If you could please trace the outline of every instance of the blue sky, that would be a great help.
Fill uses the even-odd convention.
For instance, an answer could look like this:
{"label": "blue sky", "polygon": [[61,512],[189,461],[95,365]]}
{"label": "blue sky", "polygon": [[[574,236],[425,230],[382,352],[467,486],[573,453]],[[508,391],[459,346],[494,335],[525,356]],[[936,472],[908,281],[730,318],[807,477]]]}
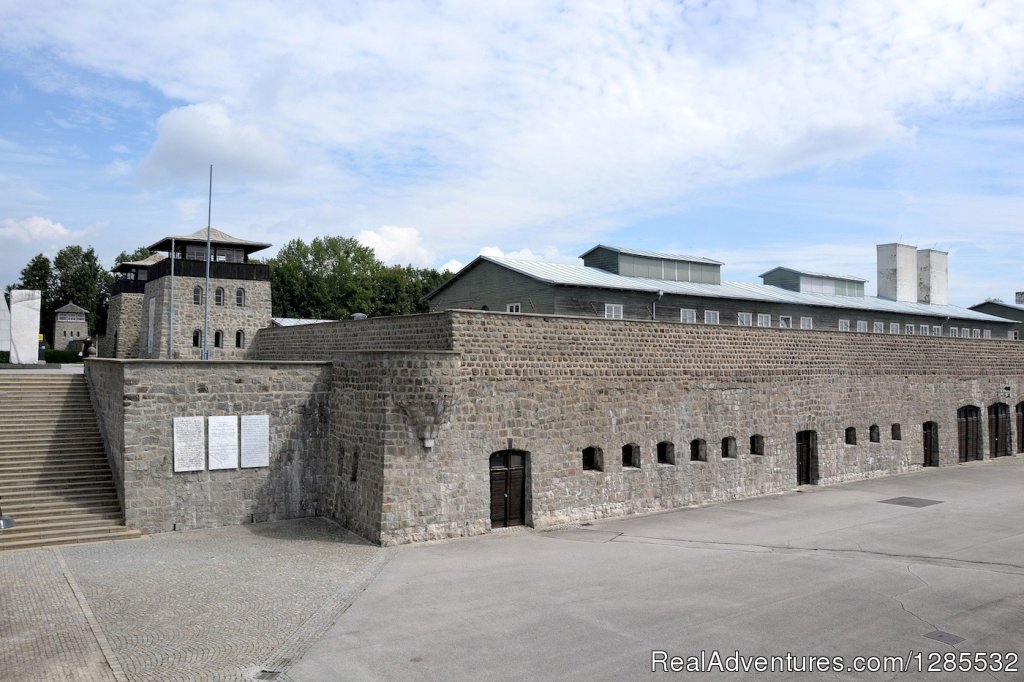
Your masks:
{"label": "blue sky", "polygon": [[596,242],[706,256],[725,262],[723,277],[744,282],[777,265],[863,276],[874,291],[874,244],[895,241],[950,251],[950,302],[965,305],[1024,289],[1018,254],[1024,246],[1024,6],[1019,2],[531,2],[360,2],[292,5],[267,2],[50,2],[0,4],[0,283],[12,283],[34,253],[53,255],[66,244],[93,245],[108,266],[119,252],[205,226],[207,166],[214,164],[213,225],[239,237],[275,243],[326,235],[356,236],[389,262],[456,267],[481,253],[569,262]]}

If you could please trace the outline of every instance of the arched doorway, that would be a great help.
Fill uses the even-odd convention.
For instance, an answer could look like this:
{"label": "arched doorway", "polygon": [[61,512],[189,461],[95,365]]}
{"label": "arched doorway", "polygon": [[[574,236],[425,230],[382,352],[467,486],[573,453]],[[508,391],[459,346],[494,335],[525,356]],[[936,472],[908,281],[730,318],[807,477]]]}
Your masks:
{"label": "arched doorway", "polygon": [[1024,440],[1021,436],[1024,432],[1024,402],[1020,402],[1015,405],[1016,421],[1016,431],[1018,435],[1018,443],[1016,449],[1018,453],[1024,453]]}
{"label": "arched doorway", "polygon": [[818,465],[817,432],[810,429],[796,433],[797,455],[797,485],[817,484],[819,477]]}
{"label": "arched doorway", "polygon": [[923,424],[923,442],[924,454],[923,465],[926,467],[939,467],[939,445],[938,424],[933,421],[928,421]]}
{"label": "arched doorway", "polygon": [[1011,455],[1010,438],[1010,427],[1009,406],[1002,402],[988,406],[988,415],[990,455],[995,457]]}
{"label": "arched doorway", "polygon": [[969,405],[958,409],[957,413],[958,433],[958,449],[960,462],[978,460],[982,458],[981,450],[980,407]]}
{"label": "arched doorway", "polygon": [[518,450],[504,450],[490,454],[491,528],[521,525],[525,524],[525,493],[527,452]]}

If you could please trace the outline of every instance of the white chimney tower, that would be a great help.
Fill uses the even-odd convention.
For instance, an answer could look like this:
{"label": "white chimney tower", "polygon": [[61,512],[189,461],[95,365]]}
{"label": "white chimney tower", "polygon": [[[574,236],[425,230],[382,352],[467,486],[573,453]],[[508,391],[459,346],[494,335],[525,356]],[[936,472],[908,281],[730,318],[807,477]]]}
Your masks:
{"label": "white chimney tower", "polygon": [[914,246],[892,243],[876,245],[877,257],[877,295],[881,298],[905,302],[918,302],[917,292],[918,276],[917,250]]}
{"label": "white chimney tower", "polygon": [[948,253],[930,249],[925,249],[917,251],[917,278],[918,302],[940,305],[948,305]]}

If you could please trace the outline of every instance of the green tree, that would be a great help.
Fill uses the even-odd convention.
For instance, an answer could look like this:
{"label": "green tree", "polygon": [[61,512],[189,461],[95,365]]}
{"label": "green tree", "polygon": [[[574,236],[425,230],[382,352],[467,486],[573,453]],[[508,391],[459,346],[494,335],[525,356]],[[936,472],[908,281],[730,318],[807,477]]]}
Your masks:
{"label": "green tree", "polygon": [[92,247],[85,249],[73,244],[60,250],[53,261],[55,285],[53,289],[53,303],[58,308],[72,301],[86,310],[89,328],[92,333],[102,332],[105,328],[106,311],[113,277],[100,263]]}
{"label": "green tree", "polygon": [[444,281],[445,276],[432,269],[418,269],[411,266],[385,266],[377,260],[372,249],[351,238],[334,236],[314,239],[309,245],[299,239],[291,240],[269,261],[272,290],[272,310],[274,316],[313,319],[344,319],[355,313],[364,313],[371,316],[395,315],[425,312],[428,308],[423,296]]}
{"label": "green tree", "polygon": [[115,258],[115,267],[122,263],[129,262],[140,261],[156,253],[145,247],[138,247],[131,253],[123,251]]}

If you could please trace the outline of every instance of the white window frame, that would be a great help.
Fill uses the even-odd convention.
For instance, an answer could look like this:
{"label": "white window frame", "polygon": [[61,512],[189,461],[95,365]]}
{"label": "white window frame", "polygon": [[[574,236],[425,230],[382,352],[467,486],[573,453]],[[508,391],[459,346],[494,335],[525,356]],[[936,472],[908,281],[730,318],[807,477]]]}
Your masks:
{"label": "white window frame", "polygon": [[919,325],[918,330],[919,335],[924,336],[929,336],[930,332],[929,325],[925,324],[921,324],[923,325]]}
{"label": "white window frame", "polygon": [[680,323],[695,324],[696,322],[696,309],[680,309]]}
{"label": "white window frame", "polygon": [[838,319],[838,330],[846,332],[850,331],[850,321],[845,319]]}
{"label": "white window frame", "polygon": [[904,324],[904,331],[906,335],[915,335],[915,324]]}
{"label": "white window frame", "polygon": [[715,310],[705,310],[704,317],[704,323],[711,325],[719,325],[719,311]]}
{"label": "white window frame", "polygon": [[506,303],[506,312],[511,313],[521,313],[521,303],[516,302],[514,303]]}
{"label": "white window frame", "polygon": [[942,335],[942,327],[939,325],[933,325],[932,328],[932,336],[936,336],[941,337]]}
{"label": "white window frame", "polygon": [[605,319],[623,319],[623,304],[613,304],[605,303]]}
{"label": "white window frame", "polygon": [[991,339],[991,330],[987,329],[983,330],[982,335],[983,339]]}
{"label": "white window frame", "polygon": [[898,335],[900,332],[900,323],[896,322],[891,322],[889,325],[889,333]]}
{"label": "white window frame", "polygon": [[741,326],[748,327],[752,326],[753,319],[752,318],[752,313],[746,312],[739,312],[737,315],[737,326]]}
{"label": "white window frame", "polygon": [[957,338],[959,335],[959,329],[958,327],[950,326],[948,332],[948,336],[952,338]]}
{"label": "white window frame", "polygon": [[876,321],[873,324],[873,333],[880,333],[878,334],[884,333],[885,326],[884,322]]}
{"label": "white window frame", "polygon": [[803,315],[800,319],[800,329],[805,330],[813,330],[813,317],[803,317]]}
{"label": "white window frame", "polygon": [[787,316],[781,315],[777,317],[778,321],[780,329],[792,329],[792,316]]}
{"label": "white window frame", "polygon": [[1007,336],[1008,340],[1012,340],[1014,341],[1019,340],[1019,332],[1016,330],[1011,330],[1007,332]]}
{"label": "white window frame", "polygon": [[868,332],[868,325],[867,321],[861,320],[857,320],[856,326],[857,332],[864,333]]}
{"label": "white window frame", "polygon": [[981,338],[981,330],[976,328],[972,330],[972,338],[978,339]]}
{"label": "white window frame", "polygon": [[759,313],[756,320],[758,327],[771,327],[771,315],[767,314]]}

